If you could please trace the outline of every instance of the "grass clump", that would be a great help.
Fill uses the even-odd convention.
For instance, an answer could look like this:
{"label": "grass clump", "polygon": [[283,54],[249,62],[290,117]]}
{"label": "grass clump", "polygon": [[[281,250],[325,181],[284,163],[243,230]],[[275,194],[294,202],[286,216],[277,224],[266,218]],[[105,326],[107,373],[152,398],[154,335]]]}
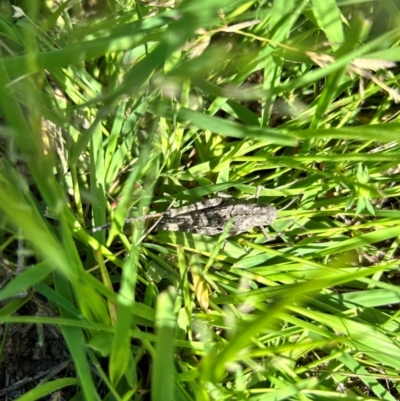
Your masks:
{"label": "grass clump", "polygon": [[[46,384],[36,383],[13,398],[30,401],[46,396],[77,400],[332,400],[399,400],[398,377],[400,362],[398,307],[400,292],[397,285],[399,218],[397,197],[400,159],[398,135],[398,58],[400,9],[390,0],[377,3],[328,1],[227,1],[139,2],[125,1],[2,2],[0,9],[0,97],[2,166],[0,172],[2,282],[0,318],[4,328],[1,356],[3,372],[20,350],[6,333],[14,327],[34,327],[44,334],[43,348],[48,338],[45,328],[52,324],[69,351],[70,369],[52,373]],[[270,228],[271,241],[256,229],[232,238],[168,231],[148,232],[143,221],[125,227],[125,217],[163,211],[207,199],[222,191],[240,200],[253,196],[261,185],[260,199],[281,209],[295,197],[299,198],[288,209],[279,211],[278,218]],[[93,233],[90,229],[110,222],[110,229]]]}

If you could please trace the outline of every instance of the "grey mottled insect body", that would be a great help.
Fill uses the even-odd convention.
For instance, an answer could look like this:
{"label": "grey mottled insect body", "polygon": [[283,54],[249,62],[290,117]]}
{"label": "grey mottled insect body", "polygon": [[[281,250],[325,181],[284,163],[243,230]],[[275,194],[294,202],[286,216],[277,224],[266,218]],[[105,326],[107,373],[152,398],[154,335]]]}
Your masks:
{"label": "grey mottled insect body", "polygon": [[[234,202],[219,198],[215,198],[208,204],[213,206],[198,209],[199,204],[204,206],[204,202],[199,203],[197,207],[193,209],[194,204],[189,206],[190,212],[183,209],[174,209],[173,215],[163,217],[156,227],[157,230],[177,231],[210,235],[214,235],[221,234],[229,221],[233,218],[233,223],[228,233],[228,236],[236,235],[247,231],[256,226],[265,226],[273,223],[277,216],[277,210],[273,206],[265,204],[258,204],[248,201],[238,201]],[[181,210],[180,214],[176,211]]]}
{"label": "grey mottled insect body", "polygon": [[[126,223],[133,221],[161,219],[154,228],[157,230],[176,231],[209,235],[217,235],[222,233],[228,223],[232,218],[233,222],[227,237],[236,235],[247,231],[254,227],[259,226],[263,227],[273,223],[277,217],[277,209],[271,205],[265,204],[258,204],[253,201],[234,201],[223,198],[214,198],[205,201],[199,202],[186,206],[169,210],[165,212],[154,215],[147,215],[136,218],[132,218],[126,219]],[[102,226],[93,228],[91,232],[96,232],[107,228],[111,225],[107,224]]]}

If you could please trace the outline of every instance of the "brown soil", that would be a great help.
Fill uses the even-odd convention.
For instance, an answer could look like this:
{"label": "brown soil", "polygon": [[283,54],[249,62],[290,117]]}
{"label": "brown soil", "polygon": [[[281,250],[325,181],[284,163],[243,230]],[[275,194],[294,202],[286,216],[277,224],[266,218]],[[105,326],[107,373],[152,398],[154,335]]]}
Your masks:
{"label": "brown soil", "polygon": [[[74,372],[61,332],[57,327],[48,325],[42,326],[31,324],[11,324],[7,326],[3,324],[0,327],[0,340],[3,345],[3,350],[0,362],[0,401],[10,401],[16,399],[41,383],[65,377],[74,377]],[[37,299],[29,300],[19,311],[19,315],[39,316],[39,309],[43,314],[43,305]],[[45,400],[55,399],[60,400],[69,400],[76,392],[76,388],[69,387],[64,390],[48,396]],[[39,342],[42,337],[42,343]]]}

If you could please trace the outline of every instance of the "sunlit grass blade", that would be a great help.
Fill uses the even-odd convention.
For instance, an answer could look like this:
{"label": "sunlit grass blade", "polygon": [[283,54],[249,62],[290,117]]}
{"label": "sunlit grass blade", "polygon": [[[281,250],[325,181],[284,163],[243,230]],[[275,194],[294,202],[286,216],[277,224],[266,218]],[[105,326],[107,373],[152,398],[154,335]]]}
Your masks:
{"label": "sunlit grass blade", "polygon": [[174,346],[173,342],[176,323],[176,319],[174,311],[175,306],[176,292],[171,286],[170,289],[160,294],[157,301],[157,313],[156,317],[157,341],[153,363],[151,386],[152,392],[151,401],[159,401],[163,400],[168,401],[175,399],[175,372],[173,356],[174,352]]}

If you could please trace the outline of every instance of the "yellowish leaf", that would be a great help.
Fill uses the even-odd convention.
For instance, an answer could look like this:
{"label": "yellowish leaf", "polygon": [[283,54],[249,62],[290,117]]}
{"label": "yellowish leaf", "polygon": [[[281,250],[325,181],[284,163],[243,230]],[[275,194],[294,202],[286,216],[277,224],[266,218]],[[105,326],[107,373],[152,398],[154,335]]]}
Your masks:
{"label": "yellowish leaf", "polygon": [[192,279],[194,287],[195,296],[201,308],[205,311],[207,311],[209,306],[209,295],[211,290],[207,282],[202,275],[192,271]]}

